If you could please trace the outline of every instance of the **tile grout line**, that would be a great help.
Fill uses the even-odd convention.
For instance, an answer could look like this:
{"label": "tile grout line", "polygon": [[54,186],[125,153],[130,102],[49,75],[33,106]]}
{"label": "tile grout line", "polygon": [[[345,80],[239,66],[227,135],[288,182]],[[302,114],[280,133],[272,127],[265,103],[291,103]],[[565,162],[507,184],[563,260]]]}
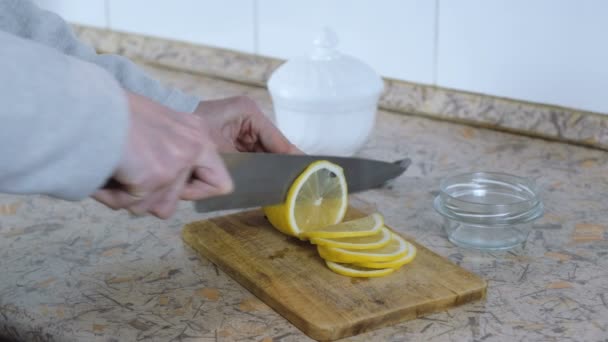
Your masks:
{"label": "tile grout line", "polygon": [[104,0],[104,16],[106,29],[111,29],[110,9],[110,0]]}
{"label": "tile grout line", "polygon": [[433,60],[433,70],[432,79],[433,85],[438,86],[438,73],[439,65],[438,67],[439,57],[439,28],[440,6],[440,0],[435,0],[435,8],[434,25]]}
{"label": "tile grout line", "polygon": [[258,29],[259,23],[258,11],[259,5],[258,0],[253,0],[253,43],[254,53],[255,55],[259,55],[259,27]]}

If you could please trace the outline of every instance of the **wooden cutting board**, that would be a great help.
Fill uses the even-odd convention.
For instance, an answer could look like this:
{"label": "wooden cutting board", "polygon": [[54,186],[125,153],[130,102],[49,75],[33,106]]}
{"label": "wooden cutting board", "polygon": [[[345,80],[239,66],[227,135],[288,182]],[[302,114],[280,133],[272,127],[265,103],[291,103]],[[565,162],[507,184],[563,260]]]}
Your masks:
{"label": "wooden cutting board", "polygon": [[[327,268],[318,254],[314,245],[285,235],[272,228],[259,209],[192,223],[185,226],[183,236],[186,242],[297,327],[312,338],[319,340],[334,340],[410,319],[478,299],[484,298],[487,284],[484,280],[409,239],[418,249],[417,257],[412,262],[389,276],[378,278],[352,278],[336,274]],[[346,218],[362,217],[361,212],[350,208]]]}

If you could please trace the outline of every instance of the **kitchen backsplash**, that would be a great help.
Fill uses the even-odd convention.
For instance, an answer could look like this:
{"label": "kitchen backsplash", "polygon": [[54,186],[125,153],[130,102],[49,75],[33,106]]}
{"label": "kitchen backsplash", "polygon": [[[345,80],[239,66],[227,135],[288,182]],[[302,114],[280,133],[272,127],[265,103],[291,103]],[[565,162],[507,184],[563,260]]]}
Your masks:
{"label": "kitchen backsplash", "polygon": [[371,65],[383,76],[418,83],[604,113],[608,113],[608,96],[604,95],[608,85],[608,47],[602,43],[608,24],[604,17],[608,10],[608,2],[600,0],[573,1],[569,0],[504,0],[492,1],[470,0],[297,0],[291,1],[269,0],[184,0],[162,1],[128,0],[35,0],[42,6],[50,9],[77,23],[219,47],[284,59],[308,52],[313,36],[325,25],[332,27],[341,39],[340,50],[358,57]]}
{"label": "kitchen backsplash", "polygon": [[[562,141],[592,146],[608,150],[608,116],[590,112],[548,105],[544,105],[467,92],[440,87],[391,79],[384,79],[385,88],[379,102],[379,108],[405,114],[412,114],[431,117],[436,119],[463,122],[470,124]],[[120,54],[148,63],[196,74],[201,74],[249,84],[264,86],[272,72],[282,63],[280,59],[265,57],[229,50],[153,37],[83,26],[75,25],[76,32],[82,40],[104,53]]]}

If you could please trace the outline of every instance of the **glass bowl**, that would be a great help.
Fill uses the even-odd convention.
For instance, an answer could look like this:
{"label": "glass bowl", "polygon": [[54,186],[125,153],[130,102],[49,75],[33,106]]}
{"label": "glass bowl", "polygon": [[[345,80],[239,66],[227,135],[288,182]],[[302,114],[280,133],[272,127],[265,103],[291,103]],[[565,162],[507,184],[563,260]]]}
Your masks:
{"label": "glass bowl", "polygon": [[441,181],[439,194],[434,201],[434,208],[443,218],[443,226],[450,241],[456,245],[463,247],[488,250],[504,250],[513,248],[525,242],[532,228],[532,223],[543,215],[544,208],[539,193],[538,188],[533,180],[503,173],[489,172],[475,172],[447,177]]}

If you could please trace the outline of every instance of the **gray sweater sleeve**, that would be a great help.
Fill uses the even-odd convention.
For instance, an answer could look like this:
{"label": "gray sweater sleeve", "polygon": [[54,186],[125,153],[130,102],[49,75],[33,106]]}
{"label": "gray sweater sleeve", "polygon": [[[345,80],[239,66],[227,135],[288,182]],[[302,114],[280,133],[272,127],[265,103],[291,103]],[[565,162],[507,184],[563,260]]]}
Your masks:
{"label": "gray sweater sleeve", "polygon": [[176,111],[192,113],[199,102],[199,98],[184,93],[176,89],[164,86],[159,82],[146,75],[142,70],[129,60],[123,57],[115,55],[97,54],[95,50],[78,40],[69,25],[56,14],[41,9],[31,2],[24,0],[0,0],[0,29],[27,39],[33,40],[58,50],[64,53],[98,65],[104,68],[114,76],[123,87],[133,92],[155,100]]}
{"label": "gray sweater sleeve", "polygon": [[129,119],[128,104],[122,88],[114,78],[100,67],[63,54],[56,50],[0,31],[0,80],[0,192],[23,194],[45,194],[69,200],[76,200],[87,196],[103,185],[113,172],[119,162],[128,131]]}

